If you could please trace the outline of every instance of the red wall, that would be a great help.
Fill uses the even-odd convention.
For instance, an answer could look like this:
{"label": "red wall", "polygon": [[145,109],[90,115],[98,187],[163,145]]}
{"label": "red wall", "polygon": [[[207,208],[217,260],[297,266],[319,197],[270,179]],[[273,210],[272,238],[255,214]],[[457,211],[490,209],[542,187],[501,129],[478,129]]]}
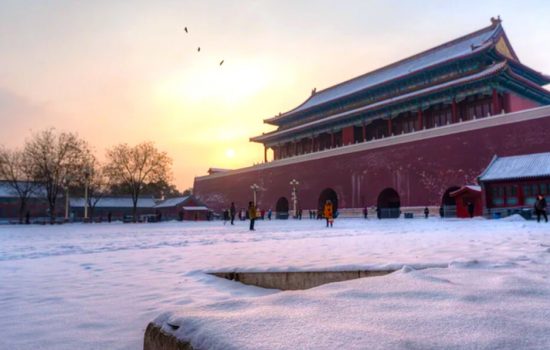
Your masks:
{"label": "red wall", "polygon": [[218,178],[195,180],[194,189],[196,197],[207,204],[209,208],[218,211],[229,206],[233,200],[238,208],[247,206],[248,201],[252,200],[251,184],[256,183],[266,190],[258,192],[258,208],[274,209],[278,198],[284,196],[291,202],[291,187],[288,182],[294,178],[301,182],[298,188],[298,198],[301,206],[304,210],[316,208],[320,193],[327,188],[331,188],[338,194],[338,207],[343,208],[359,208],[376,204],[378,195],[386,188],[391,187],[399,193],[402,206],[411,206],[440,205],[444,192],[450,187],[477,183],[476,178],[489,163],[494,154],[505,156],[550,151],[550,139],[547,134],[550,129],[550,117],[504,125],[375,149],[362,151],[328,158],[241,173]]}
{"label": "red wall", "polygon": [[513,112],[536,107],[540,106],[540,104],[536,102],[526,98],[513,93],[507,93],[505,99],[506,107],[508,112]]}

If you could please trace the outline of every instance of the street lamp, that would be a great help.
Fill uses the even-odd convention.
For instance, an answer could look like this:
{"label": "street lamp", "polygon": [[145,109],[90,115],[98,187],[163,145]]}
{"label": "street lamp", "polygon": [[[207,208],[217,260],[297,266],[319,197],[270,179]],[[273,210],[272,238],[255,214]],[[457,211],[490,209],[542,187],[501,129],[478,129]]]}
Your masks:
{"label": "street lamp", "polygon": [[88,222],[88,194],[89,178],[91,174],[91,172],[89,168],[87,166],[84,170],[85,184],[85,189],[84,208],[84,216],[83,220],[84,222]]}
{"label": "street lamp", "polygon": [[256,197],[256,193],[260,188],[260,186],[254,183],[254,184],[250,186],[251,190],[253,191],[254,207],[256,207],[256,201],[257,203]]}
{"label": "street lamp", "polygon": [[295,219],[298,215],[297,210],[297,193],[296,186],[298,186],[300,182],[295,179],[292,179],[289,184],[292,186],[292,191],[291,198],[293,202],[293,207],[294,215]]}

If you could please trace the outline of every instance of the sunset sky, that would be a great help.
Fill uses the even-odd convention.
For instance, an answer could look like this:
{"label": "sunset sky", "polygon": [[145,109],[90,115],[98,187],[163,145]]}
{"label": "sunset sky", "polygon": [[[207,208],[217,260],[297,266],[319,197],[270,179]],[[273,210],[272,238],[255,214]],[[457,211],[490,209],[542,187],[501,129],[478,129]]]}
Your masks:
{"label": "sunset sky", "polygon": [[0,0],[0,146],[19,147],[34,132],[50,127],[76,132],[93,146],[100,159],[106,149],[123,141],[132,145],[149,139],[173,158],[174,181],[180,190],[192,186],[194,176],[204,175],[209,167],[238,168],[263,160],[263,146],[248,142],[248,138],[273,129],[262,120],[295,107],[308,97],[312,88],[319,90],[489,25],[491,16],[501,15],[506,32],[522,62],[539,71],[550,75],[550,1],[346,1],[136,1],[98,0],[92,1]]}

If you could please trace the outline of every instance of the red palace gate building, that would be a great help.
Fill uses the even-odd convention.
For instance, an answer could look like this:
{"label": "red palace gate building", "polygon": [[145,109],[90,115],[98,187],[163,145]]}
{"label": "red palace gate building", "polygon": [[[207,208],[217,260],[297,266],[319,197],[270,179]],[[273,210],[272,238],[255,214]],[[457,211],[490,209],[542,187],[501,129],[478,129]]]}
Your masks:
{"label": "red palace gate building", "polygon": [[[293,207],[291,179],[300,182],[296,187],[298,206],[304,210],[318,210],[327,199],[331,199],[340,214],[361,215],[363,208],[377,206],[386,217],[398,216],[400,211],[420,211],[429,205],[431,213],[437,213],[440,206],[453,206],[454,200],[449,194],[466,184],[473,184],[495,155],[506,156],[550,151],[550,92],[542,87],[550,82],[550,78],[520,63],[503,29],[500,19],[492,18],[490,26],[392,64],[320,91],[313,91],[311,96],[298,107],[263,121],[278,128],[274,131],[250,139],[265,146],[265,163],[235,170],[212,172],[208,175],[195,178],[194,194],[212,209],[220,210],[235,202],[237,207],[244,207],[253,197],[252,185],[257,185],[256,195],[258,207],[281,212]],[[267,161],[268,148],[273,151],[273,161]]]}

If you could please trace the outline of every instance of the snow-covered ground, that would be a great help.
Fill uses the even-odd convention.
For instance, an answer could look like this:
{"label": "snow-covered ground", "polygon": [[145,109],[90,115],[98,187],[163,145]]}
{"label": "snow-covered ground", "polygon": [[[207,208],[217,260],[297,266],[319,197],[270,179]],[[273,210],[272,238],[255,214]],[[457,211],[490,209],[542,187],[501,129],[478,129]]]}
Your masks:
{"label": "snow-covered ground", "polygon": [[[244,221],[231,226],[220,223],[109,224],[45,226],[0,226],[0,349],[141,349],[146,323],[156,318],[159,323],[167,320],[181,327],[174,333],[182,337],[190,337],[195,344],[217,349],[297,349],[434,348],[549,349],[550,343],[550,225],[522,220],[441,220],[436,218],[425,220],[337,220],[333,229],[326,229],[323,222],[314,220],[257,222],[257,231],[249,232]],[[246,286],[206,275],[207,271],[223,270],[258,271],[379,269],[405,266],[400,271],[386,276],[329,284],[305,291],[282,292]]]}

